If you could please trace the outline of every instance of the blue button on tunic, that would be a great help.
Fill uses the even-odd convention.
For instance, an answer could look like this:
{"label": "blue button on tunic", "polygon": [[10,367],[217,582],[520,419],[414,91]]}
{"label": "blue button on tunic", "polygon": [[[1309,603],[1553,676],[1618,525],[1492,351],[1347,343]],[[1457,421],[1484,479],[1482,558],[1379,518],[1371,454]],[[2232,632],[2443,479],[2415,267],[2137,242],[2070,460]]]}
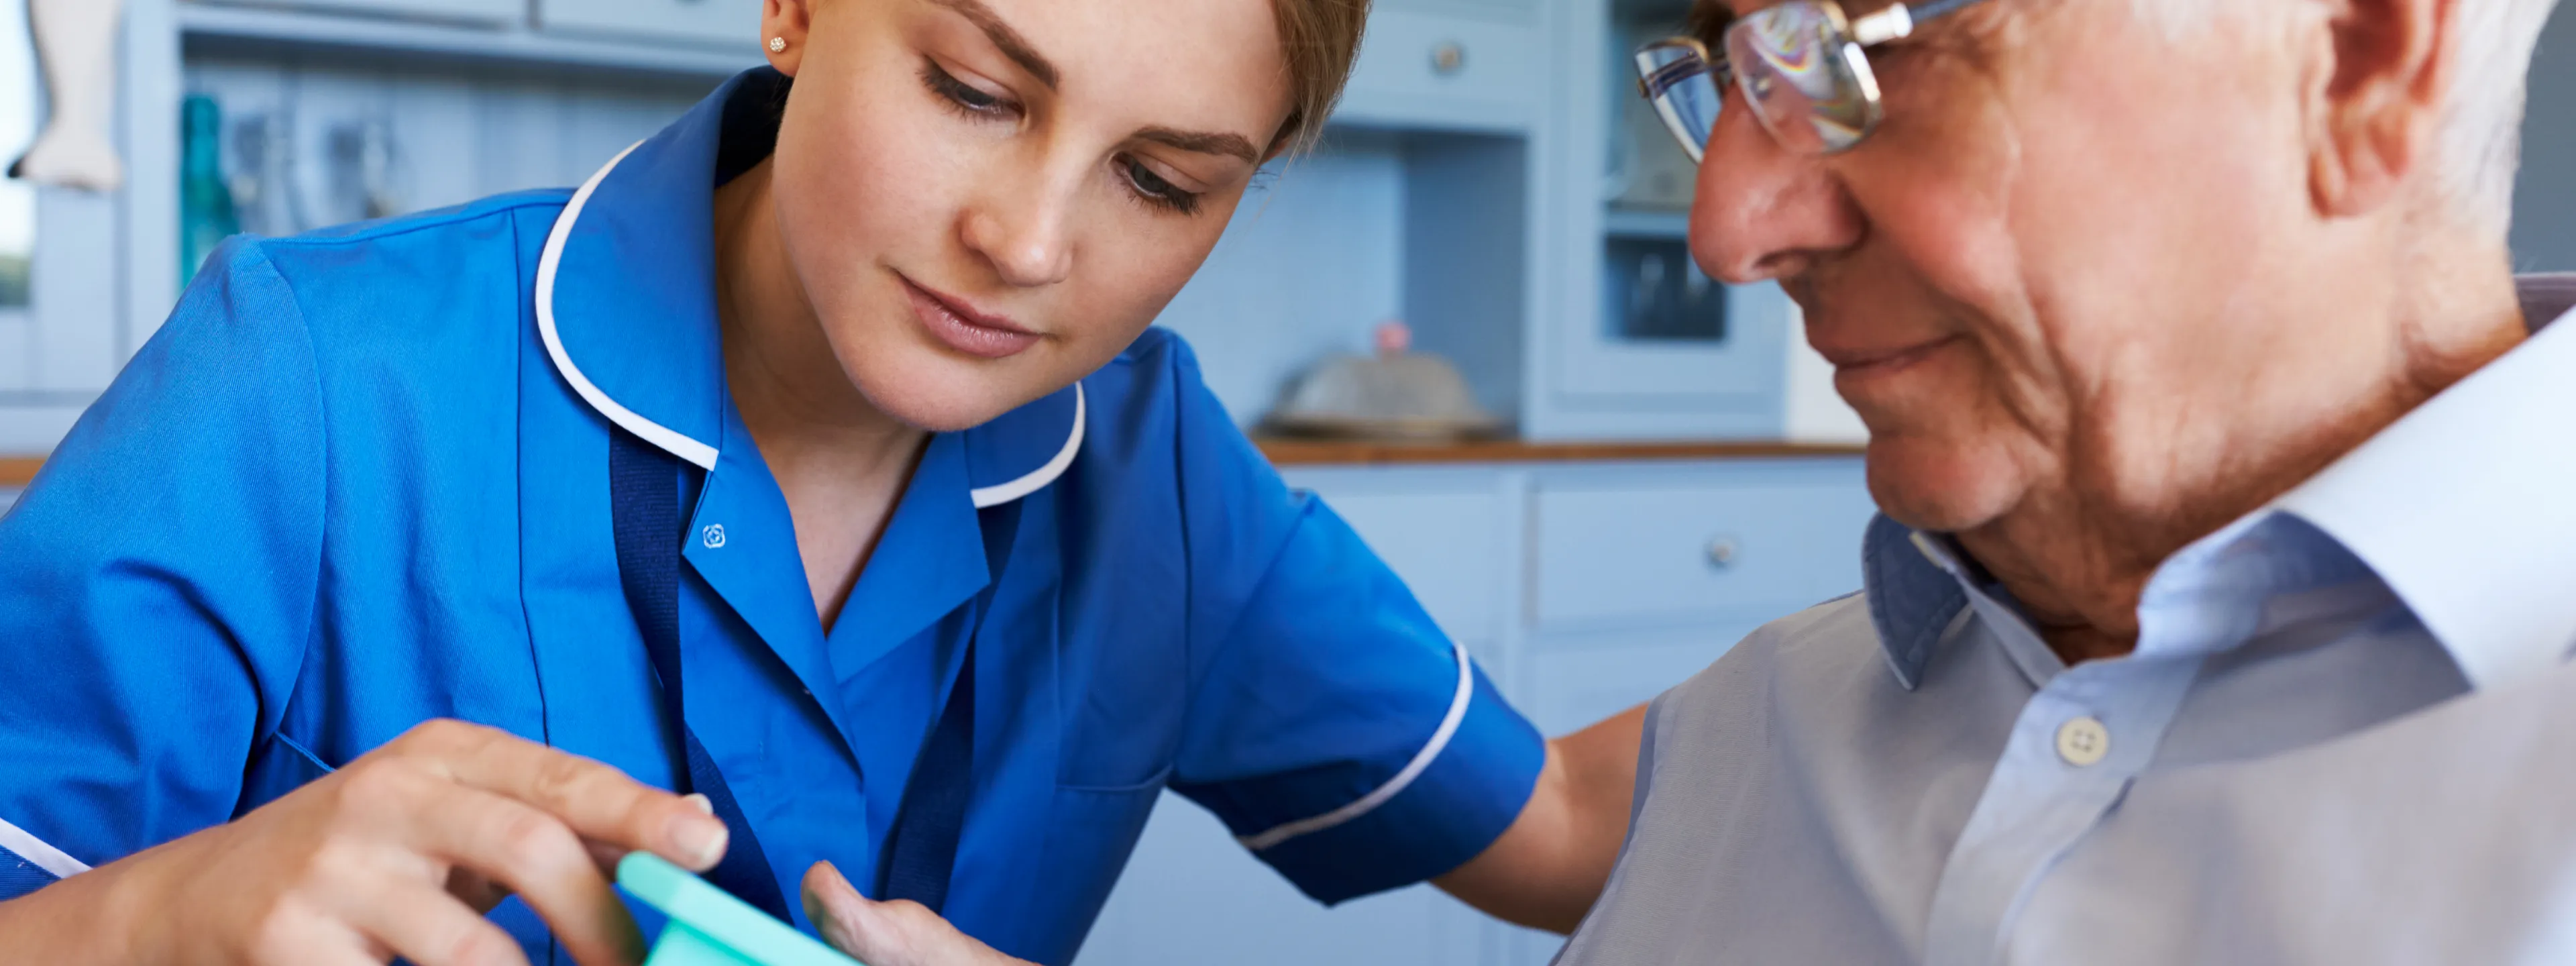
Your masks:
{"label": "blue button on tunic", "polygon": [[[238,816],[434,717],[482,721],[669,786],[680,754],[662,724],[645,650],[620,589],[607,500],[608,431],[619,425],[687,462],[681,616],[687,721],[726,776],[789,896],[809,864],[831,860],[865,884],[979,604],[974,785],[947,911],[961,927],[1011,954],[1051,964],[1070,961],[1164,787],[1214,810],[1265,862],[1328,903],[1422,880],[1468,860],[1508,827],[1534,786],[1544,746],[1342,520],[1282,482],[1207,391],[1186,345],[1158,329],[1079,384],[970,431],[934,436],[838,623],[826,634],[813,610],[787,507],[726,391],[713,303],[712,188],[768,155],[786,81],[756,70],[573,192],[536,192],[303,237],[230,243],[0,526],[0,899]],[[1019,500],[1020,527],[995,580],[975,510]],[[539,956],[549,953],[543,927],[514,903],[496,914]]]}

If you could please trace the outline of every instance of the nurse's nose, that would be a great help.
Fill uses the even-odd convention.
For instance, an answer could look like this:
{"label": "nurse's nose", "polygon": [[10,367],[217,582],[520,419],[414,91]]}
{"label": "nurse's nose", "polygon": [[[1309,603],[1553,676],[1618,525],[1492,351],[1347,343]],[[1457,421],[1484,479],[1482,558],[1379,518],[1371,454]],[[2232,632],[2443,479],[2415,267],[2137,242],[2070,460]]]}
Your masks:
{"label": "nurse's nose", "polygon": [[1712,131],[1697,178],[1688,231],[1691,254],[1706,274],[1729,284],[1741,285],[1798,275],[1820,259],[1855,245],[1865,236],[1866,220],[1842,183],[1819,157],[1789,150],[1772,137],[1740,100],[1731,97]]}
{"label": "nurse's nose", "polygon": [[1079,180],[1040,169],[1004,176],[963,212],[958,228],[961,243],[991,264],[1006,283],[1018,287],[1040,287],[1064,281],[1072,267],[1071,215]]}

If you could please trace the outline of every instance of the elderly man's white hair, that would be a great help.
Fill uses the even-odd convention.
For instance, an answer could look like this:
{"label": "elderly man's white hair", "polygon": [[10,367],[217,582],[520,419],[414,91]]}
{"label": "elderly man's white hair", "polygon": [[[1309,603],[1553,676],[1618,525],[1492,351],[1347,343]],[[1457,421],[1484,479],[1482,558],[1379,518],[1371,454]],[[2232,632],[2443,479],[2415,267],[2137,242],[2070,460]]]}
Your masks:
{"label": "elderly man's white hair", "polygon": [[[2459,0],[2458,74],[2447,105],[2440,140],[2441,184],[2460,214],[2475,227],[2501,233],[2510,225],[2513,190],[2520,152],[2520,134],[2531,54],[2557,0]],[[2131,0],[2142,17],[2178,35],[2206,24],[2225,8],[2245,9],[2250,0]]]}

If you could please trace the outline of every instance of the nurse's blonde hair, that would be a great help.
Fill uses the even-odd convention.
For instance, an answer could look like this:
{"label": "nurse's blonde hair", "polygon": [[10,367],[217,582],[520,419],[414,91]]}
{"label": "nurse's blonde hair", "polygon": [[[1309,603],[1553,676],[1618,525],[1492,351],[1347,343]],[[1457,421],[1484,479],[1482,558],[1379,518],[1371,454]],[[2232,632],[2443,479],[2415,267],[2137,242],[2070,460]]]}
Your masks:
{"label": "nurse's blonde hair", "polygon": [[1290,153],[1310,147],[1319,135],[1350,74],[1368,17],[1369,0],[1272,0],[1291,96],[1291,110],[1270,148],[1275,153]]}

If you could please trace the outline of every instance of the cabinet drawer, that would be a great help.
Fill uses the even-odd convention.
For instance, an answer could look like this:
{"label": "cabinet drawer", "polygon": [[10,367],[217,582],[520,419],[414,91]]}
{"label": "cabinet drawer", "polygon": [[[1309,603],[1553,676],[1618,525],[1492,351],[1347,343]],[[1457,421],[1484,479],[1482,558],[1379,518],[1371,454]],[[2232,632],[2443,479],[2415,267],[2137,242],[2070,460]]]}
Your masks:
{"label": "cabinet drawer", "polygon": [[762,6],[760,0],[538,0],[538,24],[545,29],[621,35],[694,42],[752,49],[758,48]]}
{"label": "cabinet drawer", "polygon": [[1365,897],[1326,909],[1300,894],[1285,879],[1252,860],[1216,816],[1172,791],[1162,797],[1073,966],[1138,966],[1212,963],[1227,966],[1317,966],[1321,964],[1379,964],[1413,966],[1478,966],[1483,960],[1476,940],[1485,918],[1424,884]]}
{"label": "cabinet drawer", "polygon": [[1319,491],[1328,505],[1353,528],[1405,583],[1443,631],[1454,638],[1472,641],[1490,639],[1499,623],[1497,592],[1508,581],[1500,498],[1490,490],[1473,492],[1439,491],[1407,492],[1336,492],[1330,488]]}
{"label": "cabinet drawer", "polygon": [[379,15],[393,14],[435,20],[486,23],[524,22],[527,10],[526,0],[194,0],[212,6],[246,6],[285,7]]}
{"label": "cabinet drawer", "polygon": [[1534,616],[1541,626],[1701,618],[1747,607],[1769,607],[1784,613],[1860,587],[1860,540],[1874,508],[1857,471],[1843,477],[1639,485],[1545,487],[1536,494]]}
{"label": "cabinet drawer", "polygon": [[1447,14],[1525,22],[1534,21],[1539,13],[1540,5],[1538,0],[1376,0],[1372,7],[1377,10],[1396,8],[1435,14]]}
{"label": "cabinet drawer", "polygon": [[1530,27],[1395,8],[1382,8],[1373,13],[1338,116],[1345,121],[1475,129],[1523,127],[1536,115],[1546,57],[1538,32]]}
{"label": "cabinet drawer", "polygon": [[1533,722],[1545,734],[1565,734],[1654,698],[1710,666],[1747,635],[1762,626],[1754,621],[1713,624],[1646,636],[1624,636],[1611,639],[1555,640],[1544,643],[1529,659],[1529,687],[1525,707]]}

